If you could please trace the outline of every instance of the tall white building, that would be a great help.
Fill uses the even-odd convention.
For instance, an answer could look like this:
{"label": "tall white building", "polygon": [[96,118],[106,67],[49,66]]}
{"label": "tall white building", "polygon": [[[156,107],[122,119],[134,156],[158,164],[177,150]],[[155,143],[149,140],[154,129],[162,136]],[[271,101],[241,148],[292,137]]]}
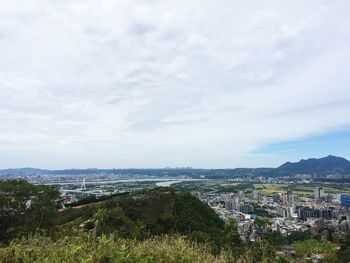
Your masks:
{"label": "tall white building", "polygon": [[314,190],[314,195],[316,200],[318,200],[324,197],[324,191],[323,187],[316,187]]}

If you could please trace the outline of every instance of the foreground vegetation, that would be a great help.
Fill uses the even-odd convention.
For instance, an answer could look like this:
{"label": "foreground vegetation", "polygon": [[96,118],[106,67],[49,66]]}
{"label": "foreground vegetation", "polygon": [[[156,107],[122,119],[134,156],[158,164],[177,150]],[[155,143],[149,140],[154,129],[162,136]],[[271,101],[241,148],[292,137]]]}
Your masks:
{"label": "foreground vegetation", "polygon": [[92,240],[91,236],[79,234],[81,235],[67,236],[55,241],[42,236],[38,236],[29,240],[25,239],[13,242],[7,247],[0,250],[0,262],[6,263],[21,262],[35,262],[39,263],[46,262],[50,263],[59,262],[75,263],[78,262],[128,262],[132,263],[143,262],[147,263],[156,262],[209,262],[227,262],[227,257],[224,256],[214,257],[206,247],[197,245],[191,244],[182,237],[174,236],[163,236],[162,238],[156,237],[141,241],[118,238],[111,236],[107,238],[104,234],[95,240]]}
{"label": "foreground vegetation", "polygon": [[0,262],[104,262],[236,262],[240,263],[309,262],[316,259],[320,262],[349,262],[347,246],[339,254],[332,243],[314,240],[312,236],[304,236],[300,239],[295,238],[292,245],[296,253],[296,258],[287,257],[277,253],[276,246],[288,242],[280,236],[273,236],[261,242],[243,243],[240,238],[235,221],[223,222],[212,209],[202,203],[188,193],[167,188],[140,191],[133,196],[119,197],[79,208],[70,208],[58,213],[60,200],[58,191],[54,188],[32,185],[20,180],[0,182]]}

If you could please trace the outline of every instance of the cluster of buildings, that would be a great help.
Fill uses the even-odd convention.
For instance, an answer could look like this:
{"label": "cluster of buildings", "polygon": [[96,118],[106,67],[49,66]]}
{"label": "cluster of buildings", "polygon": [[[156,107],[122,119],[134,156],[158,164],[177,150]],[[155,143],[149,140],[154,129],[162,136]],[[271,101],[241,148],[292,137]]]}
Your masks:
{"label": "cluster of buildings", "polygon": [[[192,194],[211,207],[225,220],[232,218],[236,221],[240,235],[243,240],[248,240],[252,241],[261,239],[264,232],[278,232],[285,236],[287,236],[294,232],[303,232],[308,231],[319,235],[325,240],[329,239],[331,235],[333,239],[341,239],[350,228],[350,197],[343,194],[339,194],[332,196],[325,196],[324,187],[315,187],[313,197],[301,197],[294,195],[291,188],[284,193],[273,194],[270,196],[264,196],[257,189],[248,195],[242,192],[236,193],[221,193],[214,191],[206,193],[194,192]],[[261,220],[257,221],[257,217],[264,218],[267,223],[261,226]]]}
{"label": "cluster of buildings", "polygon": [[225,200],[224,207],[229,211],[236,210],[242,213],[246,214],[250,214],[254,212],[254,208],[252,204],[250,203],[241,202],[237,199],[235,200]]}

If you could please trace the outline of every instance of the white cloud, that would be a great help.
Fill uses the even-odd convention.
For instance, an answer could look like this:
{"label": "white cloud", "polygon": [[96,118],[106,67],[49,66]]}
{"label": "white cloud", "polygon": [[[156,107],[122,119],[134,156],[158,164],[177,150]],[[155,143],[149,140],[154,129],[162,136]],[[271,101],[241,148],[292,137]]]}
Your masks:
{"label": "white cloud", "polygon": [[263,165],[251,153],[263,145],[329,132],[350,125],[350,99],[349,80],[350,38],[348,10],[350,6],[347,1],[237,1],[228,0],[203,1],[89,0],[79,1],[13,0],[0,4],[0,166],[36,166],[53,168],[72,167],[156,167],[169,166],[226,167]]}

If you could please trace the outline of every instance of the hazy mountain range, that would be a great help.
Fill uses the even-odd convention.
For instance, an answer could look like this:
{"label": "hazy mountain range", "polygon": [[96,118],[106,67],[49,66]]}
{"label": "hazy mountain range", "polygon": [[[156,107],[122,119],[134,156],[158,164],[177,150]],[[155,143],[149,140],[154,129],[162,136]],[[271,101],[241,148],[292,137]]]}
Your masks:
{"label": "hazy mountain range", "polygon": [[148,169],[78,169],[56,170],[49,170],[34,168],[28,168],[6,169],[0,170],[0,175],[24,175],[26,176],[42,174],[49,174],[53,175],[58,174],[72,175],[77,174],[96,174],[111,173],[128,175],[132,175],[177,176],[183,175],[194,176],[203,175],[221,177],[240,176],[245,175],[268,176],[266,175],[277,176],[303,174],[324,175],[331,174],[350,175],[350,161],[344,158],[330,155],[329,156],[317,159],[318,158],[303,159],[298,162],[288,162],[276,168],[245,168],[223,169],[203,169],[181,168],[170,168]]}

